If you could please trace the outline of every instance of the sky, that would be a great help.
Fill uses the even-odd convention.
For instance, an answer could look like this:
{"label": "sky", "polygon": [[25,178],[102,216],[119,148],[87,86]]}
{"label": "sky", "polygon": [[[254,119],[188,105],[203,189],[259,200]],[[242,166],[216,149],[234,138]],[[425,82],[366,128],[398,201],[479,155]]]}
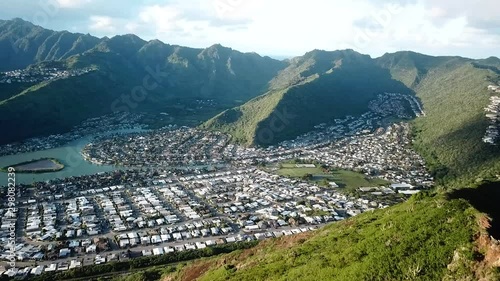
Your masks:
{"label": "sky", "polygon": [[10,19],[18,17],[49,29],[85,33],[100,37],[133,33],[146,40],[158,39],[166,43],[191,47],[204,48],[217,43],[244,52],[254,52],[275,57],[289,57],[298,56],[314,49],[330,50],[351,49],[377,58],[387,52],[407,50],[433,55],[457,55],[474,58],[500,57],[500,5],[497,0],[404,0],[398,1],[376,0],[175,0],[3,0],[0,4],[0,19]]}

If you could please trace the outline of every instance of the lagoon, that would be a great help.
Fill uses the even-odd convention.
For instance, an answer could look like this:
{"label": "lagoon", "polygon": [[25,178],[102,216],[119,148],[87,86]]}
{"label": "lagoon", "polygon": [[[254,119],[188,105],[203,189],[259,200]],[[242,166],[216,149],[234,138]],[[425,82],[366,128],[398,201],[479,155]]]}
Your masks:
{"label": "lagoon", "polygon": [[[60,147],[56,148],[0,157],[0,167],[11,166],[20,163],[43,158],[51,158],[58,159],[66,167],[62,170],[57,172],[38,174],[28,174],[16,173],[16,184],[30,184],[34,182],[77,176],[88,175],[122,169],[121,167],[106,165],[97,165],[89,162],[84,159],[81,152],[84,146],[91,142],[95,135],[90,135],[74,141]],[[104,133],[98,136],[103,136],[115,134],[126,134],[142,132],[147,132],[147,130],[139,129],[124,129]],[[0,172],[0,186],[7,186],[7,173]]]}

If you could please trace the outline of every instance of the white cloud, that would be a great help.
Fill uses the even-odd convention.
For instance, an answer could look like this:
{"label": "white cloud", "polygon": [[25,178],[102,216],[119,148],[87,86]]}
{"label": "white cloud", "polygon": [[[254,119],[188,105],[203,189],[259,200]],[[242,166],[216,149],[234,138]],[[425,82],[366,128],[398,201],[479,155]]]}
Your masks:
{"label": "white cloud", "polygon": [[138,32],[140,27],[137,23],[131,22],[132,23],[128,23],[125,25],[125,29],[127,33],[136,33]]}
{"label": "white cloud", "polygon": [[412,4],[392,12],[388,9],[380,8],[376,11],[372,12],[374,25],[382,28],[355,28],[356,37],[354,48],[360,51],[380,55],[388,51],[395,51],[408,48],[406,47],[411,45],[413,50],[431,49],[448,45],[461,36],[467,25],[466,17],[461,17],[448,20],[443,24],[438,26],[428,19],[430,13],[436,14],[440,12],[436,10],[428,10],[423,4]]}
{"label": "white cloud", "polygon": [[180,11],[176,8],[168,5],[163,6],[157,5],[152,6],[148,6],[142,9],[139,13],[139,19],[140,23],[150,25],[151,28],[155,29],[157,34],[168,32],[177,29],[180,21],[181,21],[180,15]]}
{"label": "white cloud", "polygon": [[56,1],[59,5],[59,7],[64,8],[78,8],[83,6],[92,2],[94,0],[56,0]]}
{"label": "white cloud", "polygon": [[111,17],[103,16],[91,16],[90,19],[91,23],[89,26],[90,29],[97,32],[111,35],[110,33],[118,31]]}

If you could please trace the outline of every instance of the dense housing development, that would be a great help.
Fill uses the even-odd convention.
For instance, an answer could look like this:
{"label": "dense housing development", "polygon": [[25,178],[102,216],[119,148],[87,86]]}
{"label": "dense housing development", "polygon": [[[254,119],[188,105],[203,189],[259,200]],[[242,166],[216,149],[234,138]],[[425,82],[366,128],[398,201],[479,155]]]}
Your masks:
{"label": "dense housing development", "polygon": [[384,129],[379,129],[375,132],[370,134],[364,134],[348,137],[329,146],[307,150],[305,150],[306,159],[311,159],[328,165],[335,168],[359,171],[371,176],[377,177],[392,182],[410,184],[421,187],[428,187],[432,185],[433,179],[426,170],[424,160],[409,147],[410,141],[410,132],[409,125],[404,123],[400,123],[388,127]]}
{"label": "dense housing development", "polygon": [[176,166],[180,165],[201,164],[217,163],[222,161],[222,152],[228,143],[230,138],[229,135],[216,132],[208,132],[185,127],[178,129],[171,127],[161,132],[154,132],[148,135],[126,136],[117,136],[113,138],[108,138],[95,144],[92,143],[86,146],[82,153],[87,160],[100,164],[116,164],[127,166],[166,165]]}

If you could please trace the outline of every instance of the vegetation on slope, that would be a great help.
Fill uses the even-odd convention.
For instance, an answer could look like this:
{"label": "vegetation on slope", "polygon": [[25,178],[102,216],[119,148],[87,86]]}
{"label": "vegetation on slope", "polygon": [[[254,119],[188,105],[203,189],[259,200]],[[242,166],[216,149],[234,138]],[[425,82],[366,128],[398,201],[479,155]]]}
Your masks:
{"label": "vegetation on slope", "polygon": [[266,94],[249,102],[242,106],[226,111],[204,124],[203,128],[225,131],[233,135],[235,140],[246,145],[270,145],[293,138],[312,129],[315,125],[348,115],[360,115],[367,111],[369,102],[379,93],[386,91],[411,93],[410,89],[400,82],[392,79],[389,71],[379,67],[369,58],[353,51],[352,50],[334,52],[314,51],[307,54],[303,57],[294,59],[291,66],[282,71],[270,84],[271,90]]}
{"label": "vegetation on slope", "polygon": [[17,94],[24,91],[34,85],[32,84],[34,83],[28,83],[18,84],[20,83],[8,84],[4,83],[1,87],[0,96],[0,103],[4,100],[8,99]]}
{"label": "vegetation on slope", "polygon": [[500,168],[500,148],[482,143],[482,138],[488,125],[483,109],[489,102],[490,94],[487,89],[488,84],[500,81],[500,64],[498,58],[490,58],[476,61],[458,57],[433,57],[410,52],[387,54],[375,61],[379,67],[373,65],[370,59],[351,51],[335,52],[314,51],[292,60],[290,66],[283,70],[271,83],[271,92],[261,97],[257,98],[242,106],[224,112],[202,126],[206,128],[225,131],[233,135],[235,140],[246,145],[271,145],[309,131],[314,125],[347,115],[356,115],[366,111],[366,105],[376,92],[386,91],[413,92],[422,100],[426,117],[415,120],[416,147],[424,156],[440,184],[459,185],[470,185],[483,180],[495,178]]}
{"label": "vegetation on slope", "polygon": [[284,90],[276,90],[259,97],[255,98],[241,106],[227,110],[216,116],[200,126],[205,129],[210,129],[225,132],[231,134],[233,140],[239,143],[247,145],[251,145],[255,143],[256,133],[259,123],[271,115],[280,101],[287,92]]}
{"label": "vegetation on slope", "polygon": [[[7,84],[0,84],[0,125],[15,129],[12,134],[0,136],[0,144],[35,136],[65,132],[85,119],[120,111],[154,112],[166,112],[175,118],[181,115],[194,114],[188,104],[197,99],[214,101],[216,105],[212,108],[205,109],[200,115],[205,121],[223,110],[245,102],[265,92],[269,81],[277,75],[278,71],[286,67],[286,63],[252,53],[242,53],[216,44],[206,49],[197,49],[168,45],[156,40],[147,42],[134,35],[126,35],[100,39],[93,44],[86,44],[87,48],[78,48],[70,44],[72,40],[52,40],[56,37],[73,38],[79,43],[88,36],[47,30],[17,19],[12,21],[0,21],[0,59],[6,55],[3,66],[7,70],[25,67],[31,63],[38,62],[36,66],[56,65],[65,68],[92,67],[99,70],[91,74],[17,88]],[[19,48],[20,52],[12,53],[12,47]],[[9,64],[8,60],[14,60],[20,64]],[[133,99],[132,94],[141,97]],[[141,98],[145,91],[147,97]]]}
{"label": "vegetation on slope", "polygon": [[[468,59],[452,57],[434,57],[422,56],[414,58],[415,54],[406,52],[385,56],[379,59],[380,64],[391,69],[393,77],[402,81],[413,89],[422,102],[426,113],[426,117],[416,119],[414,123],[416,140],[415,147],[425,158],[440,184],[449,186],[462,187],[479,183],[484,179],[495,179],[500,169],[500,149],[482,142],[488,123],[483,109],[488,105],[491,94],[487,90],[487,86],[499,77],[497,73],[487,68],[478,67],[474,61]],[[419,72],[420,74],[410,79],[407,73]]]}
{"label": "vegetation on slope", "polygon": [[[44,135],[62,132],[70,130],[73,126],[88,118],[106,114],[110,112],[114,96],[103,94],[106,90],[109,93],[116,93],[117,88],[108,79],[103,73],[97,72],[82,76],[74,81],[71,79],[67,79],[50,82],[41,83],[32,87],[12,98],[3,102],[0,106],[0,125],[10,132],[8,135],[2,135],[0,142],[5,143],[39,135]],[[98,83],[106,86],[99,89],[92,89],[87,86],[94,83]]]}
{"label": "vegetation on slope", "polygon": [[[486,89],[489,82],[499,82],[499,60],[495,58],[477,61],[455,57],[433,57],[407,52],[386,55],[375,61],[351,51],[333,52],[314,51],[296,59],[269,84],[270,92],[242,106],[226,111],[204,125],[208,128],[224,130],[233,134],[237,141],[247,144],[272,144],[307,131],[314,125],[348,114],[356,115],[365,111],[367,102],[379,91],[415,92],[423,103],[427,116],[415,121],[416,147],[425,157],[440,184],[450,187],[462,187],[495,178],[500,168],[500,150],[481,141],[487,125],[483,110],[490,96]],[[478,212],[462,199],[446,199],[441,195],[425,198],[420,194],[408,202],[331,225],[317,232],[262,242],[258,247],[218,258],[195,263],[167,279],[191,280],[198,277],[202,280],[240,279],[246,280],[469,280],[486,273],[477,271],[476,263],[486,259],[474,240],[481,231],[476,223]],[[145,106],[164,105],[174,95],[208,98],[222,96],[226,99],[249,99],[264,91],[267,83],[284,64],[252,54],[242,54],[217,45],[205,50],[199,50],[166,45],[159,42],[145,42],[133,36],[122,36],[101,41],[97,48],[79,48],[86,51],[74,52],[77,48],[44,47],[73,38],[66,33],[53,34],[37,27],[15,42],[26,58],[18,61],[26,65],[34,61],[65,58],[68,54],[77,55],[68,58],[68,65],[75,67],[96,65],[100,71],[75,79],[62,80],[36,85],[28,89],[11,90],[2,96],[2,100],[14,97],[0,105],[0,125],[10,132],[18,132],[9,141],[35,135],[65,130],[86,118],[108,113],[110,104],[121,94],[142,83],[141,79],[148,72],[144,70],[159,53],[164,58],[158,66],[172,75],[151,94],[160,102],[148,101]],[[477,209],[494,215],[494,204],[487,200],[493,196],[477,197],[468,193],[451,198],[467,198]],[[12,34],[3,32],[0,36],[0,48],[8,52]],[[288,115],[292,120],[280,118]]]}
{"label": "vegetation on slope", "polygon": [[0,66],[0,71],[12,70],[17,69],[24,68],[31,64],[51,60],[57,60],[66,59],[72,56],[89,50],[96,46],[101,39],[92,36],[64,31],[57,32],[45,29],[39,26],[34,25],[21,19],[16,19],[8,21],[0,21],[0,60],[2,63]]}

